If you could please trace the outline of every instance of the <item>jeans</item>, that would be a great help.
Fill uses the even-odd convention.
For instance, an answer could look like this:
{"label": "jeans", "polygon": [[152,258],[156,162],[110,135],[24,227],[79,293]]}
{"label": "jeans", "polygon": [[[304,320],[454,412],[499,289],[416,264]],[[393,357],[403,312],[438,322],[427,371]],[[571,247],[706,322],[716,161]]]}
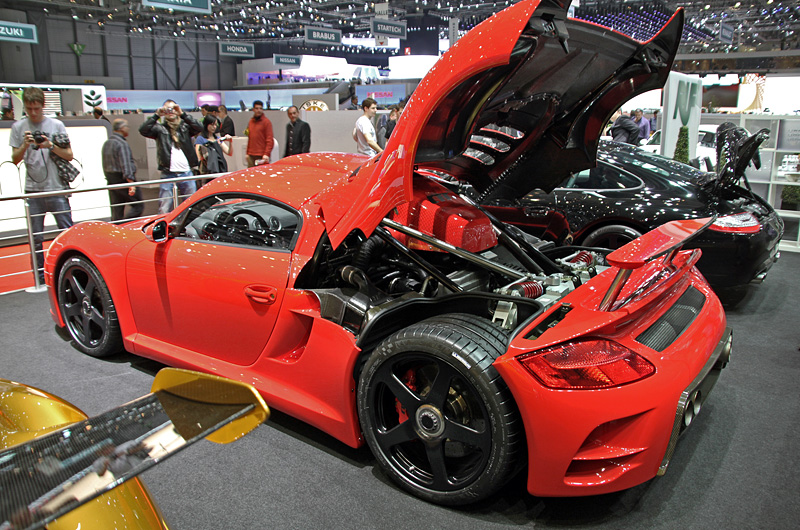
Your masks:
{"label": "jeans", "polygon": [[[170,212],[173,208],[173,183],[161,183],[160,188],[159,197],[160,201],[158,213],[163,214]],[[197,189],[196,181],[190,180],[176,183],[178,190],[180,196],[184,197],[193,194]],[[188,171],[183,173],[162,172],[162,179],[192,176],[192,171]]]}
{"label": "jeans", "polygon": [[27,200],[31,219],[31,227],[33,232],[34,246],[39,277],[43,281],[43,274],[42,270],[44,265],[43,241],[44,221],[45,214],[49,212],[54,216],[58,228],[62,230],[71,227],[73,224],[70,205],[67,197],[61,196],[59,197],[31,198]]}

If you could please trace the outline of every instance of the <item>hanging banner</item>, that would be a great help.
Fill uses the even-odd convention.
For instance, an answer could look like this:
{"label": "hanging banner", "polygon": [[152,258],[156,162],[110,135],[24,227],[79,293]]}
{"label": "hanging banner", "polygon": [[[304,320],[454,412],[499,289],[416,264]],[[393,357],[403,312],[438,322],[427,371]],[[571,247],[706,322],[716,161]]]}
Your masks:
{"label": "hanging banner", "polygon": [[198,13],[211,14],[211,0],[142,0],[142,5],[165,9],[170,9],[174,11],[182,11]]}
{"label": "hanging banner", "polygon": [[317,27],[307,27],[304,28],[305,32],[304,34],[305,42],[309,44],[328,44],[337,45],[342,43],[342,32],[339,30]]}
{"label": "hanging banner", "polygon": [[448,30],[449,44],[451,48],[456,43],[459,38],[459,26],[460,20],[457,18],[450,18],[448,21]]}
{"label": "hanging banner", "polygon": [[219,51],[220,55],[243,57],[253,58],[255,56],[254,49],[254,44],[236,43],[219,43]]}
{"label": "hanging banner", "polygon": [[98,86],[81,87],[82,97],[82,110],[87,113],[91,112],[94,108],[98,107],[102,109],[108,109],[106,98],[106,91],[105,87],[101,85],[96,85]]}
{"label": "hanging banner", "polygon": [[26,24],[4,21],[0,21],[0,40],[13,41],[34,44],[38,44],[38,36],[36,26],[30,24]]}
{"label": "hanging banner", "polygon": [[403,40],[407,38],[407,23],[404,21],[395,21],[379,18],[371,18],[371,33],[375,36],[383,36],[399,38]]}
{"label": "hanging banner", "polygon": [[280,67],[282,69],[295,69],[300,67],[302,60],[302,56],[287,55],[277,54],[273,54],[273,62],[276,67]]}

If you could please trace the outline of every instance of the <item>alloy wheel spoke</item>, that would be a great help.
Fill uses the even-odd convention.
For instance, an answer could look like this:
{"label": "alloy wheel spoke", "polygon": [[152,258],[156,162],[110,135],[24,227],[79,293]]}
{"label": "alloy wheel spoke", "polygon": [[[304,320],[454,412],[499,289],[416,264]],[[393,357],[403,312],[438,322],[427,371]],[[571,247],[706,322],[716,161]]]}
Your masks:
{"label": "alloy wheel spoke", "polygon": [[401,381],[393,372],[390,366],[385,365],[379,369],[377,376],[377,380],[386,384],[394,396],[412,416],[421,403],[419,396]]}
{"label": "alloy wheel spoke", "polygon": [[101,308],[93,307],[91,308],[91,312],[89,316],[91,322],[93,322],[100,328],[101,334],[105,332],[106,326],[105,318],[101,312]]}
{"label": "alloy wheel spoke", "polygon": [[431,486],[437,490],[446,490],[449,486],[449,482],[446,464],[446,459],[444,451],[444,444],[440,442],[426,445],[426,452],[430,467],[431,474],[433,478]]}
{"label": "alloy wheel spoke", "polygon": [[491,444],[491,438],[486,431],[481,432],[459,423],[454,422],[450,420],[446,420],[444,436],[450,440],[457,441],[476,448],[482,451],[484,455],[488,454]]}
{"label": "alloy wheel spoke", "polygon": [[407,420],[386,431],[377,431],[376,436],[378,441],[385,450],[387,450],[395,446],[418,438],[413,428],[413,421]]}
{"label": "alloy wheel spoke", "polygon": [[439,361],[437,364],[438,372],[429,392],[426,397],[426,401],[440,409],[444,409],[452,381],[459,373],[447,363]]}
{"label": "alloy wheel spoke", "polygon": [[80,301],[83,297],[85,292],[84,288],[80,285],[77,279],[73,274],[69,274],[67,280],[69,283],[72,293],[76,300]]}
{"label": "alloy wheel spoke", "polygon": [[66,321],[80,314],[81,312],[81,305],[80,301],[73,303],[66,303],[62,306]]}

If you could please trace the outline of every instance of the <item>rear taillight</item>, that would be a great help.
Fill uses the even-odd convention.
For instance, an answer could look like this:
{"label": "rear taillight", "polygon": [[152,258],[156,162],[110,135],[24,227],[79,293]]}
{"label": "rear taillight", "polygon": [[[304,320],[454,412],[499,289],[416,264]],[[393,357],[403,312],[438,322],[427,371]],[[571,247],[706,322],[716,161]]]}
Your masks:
{"label": "rear taillight", "polygon": [[758,233],[761,229],[761,225],[756,217],[752,213],[746,212],[730,215],[717,218],[709,228],[713,230],[721,232],[742,233]]}
{"label": "rear taillight", "polygon": [[522,365],[547,387],[558,389],[596,389],[613,387],[633,382],[649,376],[655,372],[655,368],[651,363],[623,345],[604,339],[592,339],[570,342],[518,357]]}

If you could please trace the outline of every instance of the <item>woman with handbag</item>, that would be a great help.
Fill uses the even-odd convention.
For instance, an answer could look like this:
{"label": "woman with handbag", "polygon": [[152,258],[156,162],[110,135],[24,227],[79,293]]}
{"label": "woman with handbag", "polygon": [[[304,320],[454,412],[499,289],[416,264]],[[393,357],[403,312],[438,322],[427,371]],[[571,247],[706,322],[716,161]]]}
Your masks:
{"label": "woman with handbag", "polygon": [[221,136],[217,133],[217,119],[211,115],[207,115],[202,121],[203,130],[197,137],[195,141],[195,147],[200,165],[200,174],[210,174],[223,173],[228,171],[227,162],[224,155],[229,155],[231,150],[229,135]]}

